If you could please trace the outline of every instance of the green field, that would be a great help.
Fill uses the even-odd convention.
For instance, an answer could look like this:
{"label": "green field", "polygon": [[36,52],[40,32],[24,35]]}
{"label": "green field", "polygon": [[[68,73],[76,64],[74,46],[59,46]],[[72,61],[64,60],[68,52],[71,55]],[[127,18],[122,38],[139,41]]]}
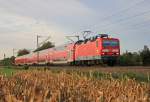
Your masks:
{"label": "green field", "polygon": [[17,71],[16,69],[6,68],[1,68],[0,71],[0,73],[7,76],[11,76],[13,74]]}

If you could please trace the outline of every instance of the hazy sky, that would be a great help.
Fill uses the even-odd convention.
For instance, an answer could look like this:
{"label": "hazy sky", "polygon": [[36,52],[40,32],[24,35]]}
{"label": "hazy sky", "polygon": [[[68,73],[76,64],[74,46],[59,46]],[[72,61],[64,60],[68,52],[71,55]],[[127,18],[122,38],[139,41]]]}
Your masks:
{"label": "hazy sky", "polygon": [[[42,35],[46,35],[44,36],[51,35],[52,37],[52,41],[56,43],[57,45],[65,43],[67,41],[65,38],[66,35],[74,35],[73,33],[81,34],[80,32],[86,30],[90,30],[94,32],[101,33],[108,33],[112,37],[116,37],[120,39],[121,43],[121,48],[122,52],[126,50],[133,51],[137,51],[142,48],[146,45],[150,46],[150,1],[148,0],[0,0],[0,58],[3,58],[3,54],[5,53],[7,57],[12,56],[12,48],[19,49],[23,48],[34,49],[36,46],[36,34]],[[41,39],[42,40],[45,38]]]}

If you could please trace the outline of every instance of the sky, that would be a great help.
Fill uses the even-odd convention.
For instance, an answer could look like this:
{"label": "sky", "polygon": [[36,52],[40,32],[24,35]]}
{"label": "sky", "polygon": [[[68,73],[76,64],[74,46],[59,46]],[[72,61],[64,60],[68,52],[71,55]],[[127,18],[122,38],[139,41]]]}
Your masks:
{"label": "sky", "polygon": [[13,55],[13,48],[17,53],[17,50],[24,48],[31,49],[31,50],[36,48],[36,35],[44,36],[38,40],[43,41],[47,36],[51,36],[50,41],[54,42],[57,46],[65,43],[68,41],[65,36],[79,35],[81,36],[83,31],[89,30],[92,31],[91,36],[93,36],[99,33],[106,33],[113,37],[120,39],[121,49],[122,53],[127,50],[130,51],[138,51],[143,48],[144,44],[150,47],[150,1],[148,0],[0,0],[0,59],[2,59],[5,53],[6,57],[9,57]]}

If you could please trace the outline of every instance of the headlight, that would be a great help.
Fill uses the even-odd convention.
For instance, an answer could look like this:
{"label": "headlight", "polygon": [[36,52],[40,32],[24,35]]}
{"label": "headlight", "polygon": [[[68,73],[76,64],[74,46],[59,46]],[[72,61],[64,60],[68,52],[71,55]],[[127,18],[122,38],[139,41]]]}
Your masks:
{"label": "headlight", "polygon": [[119,53],[115,53],[118,55],[119,55]]}
{"label": "headlight", "polygon": [[104,51],[102,54],[103,55],[105,55]]}
{"label": "headlight", "polygon": [[118,51],[117,53],[114,53],[115,55],[119,55]]}
{"label": "headlight", "polygon": [[113,49],[112,52],[119,52],[119,50],[117,49]]}

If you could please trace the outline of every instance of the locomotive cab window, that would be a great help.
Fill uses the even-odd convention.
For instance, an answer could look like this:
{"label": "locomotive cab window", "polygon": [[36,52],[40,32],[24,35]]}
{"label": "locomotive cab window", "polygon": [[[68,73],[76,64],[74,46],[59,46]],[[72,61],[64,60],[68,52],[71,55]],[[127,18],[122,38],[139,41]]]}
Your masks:
{"label": "locomotive cab window", "polygon": [[103,43],[104,48],[105,47],[110,46],[114,47],[119,46],[119,42],[115,40],[104,40]]}

